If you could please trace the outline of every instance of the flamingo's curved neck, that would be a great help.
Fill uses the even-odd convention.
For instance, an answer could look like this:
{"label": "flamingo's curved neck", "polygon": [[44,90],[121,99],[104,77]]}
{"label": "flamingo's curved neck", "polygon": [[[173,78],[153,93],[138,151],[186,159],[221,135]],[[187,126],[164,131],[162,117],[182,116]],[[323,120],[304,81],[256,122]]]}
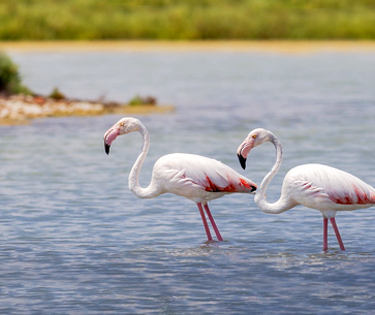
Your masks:
{"label": "flamingo's curved neck", "polygon": [[267,201],[266,190],[269,184],[278,171],[281,165],[282,161],[282,146],[281,144],[275,135],[271,134],[269,141],[275,146],[276,150],[276,161],[274,165],[268,174],[264,178],[258,188],[255,196],[254,200],[260,209],[265,213],[278,214],[288,210],[293,207],[284,196],[282,191],[281,195],[278,201],[271,203]]}
{"label": "flamingo's curved neck", "polygon": [[148,131],[144,125],[140,123],[138,131],[142,134],[143,142],[140,154],[136,160],[129,174],[128,183],[130,191],[135,195],[140,198],[152,198],[160,194],[160,193],[156,186],[155,186],[152,178],[149,186],[145,188],[141,187],[139,183],[139,177],[141,169],[149,150],[150,142]]}

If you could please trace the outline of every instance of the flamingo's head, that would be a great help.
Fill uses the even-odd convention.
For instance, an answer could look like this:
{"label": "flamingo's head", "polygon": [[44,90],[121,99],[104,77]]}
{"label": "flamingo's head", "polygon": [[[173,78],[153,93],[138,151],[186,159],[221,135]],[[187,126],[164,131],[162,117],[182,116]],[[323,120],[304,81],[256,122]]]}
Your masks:
{"label": "flamingo's head", "polygon": [[134,131],[138,131],[140,126],[140,122],[138,119],[130,117],[126,117],[121,119],[104,133],[104,143],[105,151],[108,155],[110,151],[110,147],[113,141],[120,135],[126,134]]}
{"label": "flamingo's head", "polygon": [[261,128],[257,128],[257,129],[252,130],[238,148],[237,151],[237,155],[239,159],[239,161],[243,169],[246,169],[246,163],[247,157],[249,153],[253,148],[262,144],[269,141],[272,141],[272,138],[273,134],[269,131],[265,129]]}

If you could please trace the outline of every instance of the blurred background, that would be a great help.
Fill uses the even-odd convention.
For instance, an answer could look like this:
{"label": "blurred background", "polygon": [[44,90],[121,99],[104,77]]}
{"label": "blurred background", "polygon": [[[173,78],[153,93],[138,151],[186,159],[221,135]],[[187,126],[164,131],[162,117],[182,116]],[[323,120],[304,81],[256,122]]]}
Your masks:
{"label": "blurred background", "polygon": [[375,39],[375,0],[314,0],[310,1],[296,0],[235,0],[231,1],[219,0],[70,0],[63,1],[51,0],[23,0],[17,1],[5,0],[0,3],[0,40],[106,40],[113,39],[192,40],[223,39],[227,40],[282,39]]}
{"label": "blurred background", "polygon": [[[47,95],[56,88],[70,98],[125,102],[137,95],[151,95],[158,100],[158,106],[173,105],[174,110],[164,114],[134,114],[149,130],[152,145],[140,175],[141,186],[148,186],[155,161],[162,155],[175,152],[194,153],[218,159],[259,184],[274,163],[275,151],[271,144],[256,148],[249,154],[246,172],[240,168],[236,155],[236,148],[253,128],[262,127],[272,130],[283,144],[284,156],[282,167],[266,191],[269,201],[279,199],[283,176],[295,165],[313,162],[331,165],[349,172],[374,186],[375,162],[375,1],[231,0],[163,0],[74,0],[59,1],[35,0],[4,1],[0,3],[0,83],[7,89],[5,94],[28,93]],[[49,117],[0,126],[0,307],[1,314],[287,314],[370,314],[375,309],[375,208],[338,214],[336,219],[346,248],[345,252],[339,250],[333,231],[329,227],[329,250],[322,252],[322,218],[319,211],[298,207],[279,215],[266,215],[257,208],[251,194],[229,195],[211,202],[211,209],[225,242],[207,242],[196,204],[181,197],[167,194],[146,200],[136,198],[128,189],[127,178],[142,145],[142,137],[134,133],[115,139],[108,157],[103,150],[103,133],[125,114]],[[13,104],[17,112],[22,110],[22,102],[16,100]]]}

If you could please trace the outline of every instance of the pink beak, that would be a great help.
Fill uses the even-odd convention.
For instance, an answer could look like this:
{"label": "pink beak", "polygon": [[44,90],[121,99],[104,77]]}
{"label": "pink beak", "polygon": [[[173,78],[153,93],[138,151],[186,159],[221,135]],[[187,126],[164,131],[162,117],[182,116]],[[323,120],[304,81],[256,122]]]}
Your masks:
{"label": "pink beak", "polygon": [[243,169],[246,169],[246,163],[247,157],[250,151],[253,147],[252,145],[248,144],[248,142],[246,141],[240,145],[238,151],[237,150],[237,155],[239,159],[239,161]]}
{"label": "pink beak", "polygon": [[105,151],[108,155],[110,151],[110,147],[112,143],[120,134],[120,129],[115,127],[111,127],[104,135],[104,143]]}

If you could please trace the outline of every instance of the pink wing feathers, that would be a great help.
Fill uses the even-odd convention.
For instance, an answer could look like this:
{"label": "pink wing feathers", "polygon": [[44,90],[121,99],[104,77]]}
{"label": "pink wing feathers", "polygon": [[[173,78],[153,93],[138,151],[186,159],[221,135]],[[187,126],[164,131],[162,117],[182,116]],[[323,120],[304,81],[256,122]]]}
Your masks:
{"label": "pink wing feathers", "polygon": [[317,201],[315,198],[319,197],[328,199],[338,206],[345,205],[350,211],[350,206],[357,208],[360,206],[368,207],[375,203],[375,192],[373,188],[358,178],[348,173],[329,166],[317,164],[307,164],[298,166],[289,171],[286,177],[288,181],[295,190],[293,194],[299,203],[312,207]]}
{"label": "pink wing feathers", "polygon": [[[178,153],[164,156],[158,160],[154,167],[160,170],[156,173],[163,174],[163,176],[168,177],[168,182],[179,189],[190,189],[194,188],[203,190],[207,192],[224,192],[228,193],[235,192],[252,192],[256,186],[253,182],[236,172],[232,169],[224,164],[216,160],[192,154],[179,154]],[[160,172],[161,168],[164,171]]]}

